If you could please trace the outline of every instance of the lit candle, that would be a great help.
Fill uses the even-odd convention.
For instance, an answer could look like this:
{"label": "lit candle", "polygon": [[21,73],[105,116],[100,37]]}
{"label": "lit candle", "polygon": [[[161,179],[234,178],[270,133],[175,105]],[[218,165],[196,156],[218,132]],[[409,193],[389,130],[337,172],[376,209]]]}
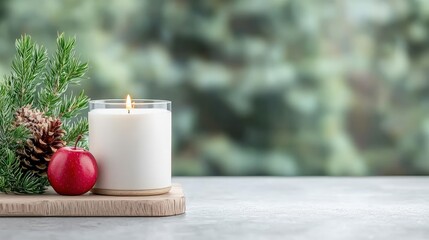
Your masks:
{"label": "lit candle", "polygon": [[112,195],[153,195],[168,192],[171,186],[171,102],[162,100],[132,100],[128,95],[126,100],[95,100],[90,102],[89,123],[89,142],[90,152],[95,156],[99,169],[99,174],[97,182],[93,190],[94,193]]}

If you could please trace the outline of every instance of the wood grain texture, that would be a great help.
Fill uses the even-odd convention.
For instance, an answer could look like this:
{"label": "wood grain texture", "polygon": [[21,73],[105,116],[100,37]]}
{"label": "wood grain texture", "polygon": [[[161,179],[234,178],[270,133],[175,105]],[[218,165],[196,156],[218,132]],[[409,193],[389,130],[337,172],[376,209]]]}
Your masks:
{"label": "wood grain texture", "polygon": [[158,195],[167,193],[171,190],[171,186],[169,187],[156,189],[140,190],[118,190],[106,189],[94,188],[90,191],[95,194],[114,196],[147,196]]}
{"label": "wood grain texture", "polygon": [[79,196],[63,196],[56,194],[51,188],[45,195],[26,195],[0,194],[0,216],[170,216],[183,214],[186,208],[185,203],[185,197],[181,185],[177,184],[173,184],[169,193],[153,196],[114,196],[96,195],[91,193]]}

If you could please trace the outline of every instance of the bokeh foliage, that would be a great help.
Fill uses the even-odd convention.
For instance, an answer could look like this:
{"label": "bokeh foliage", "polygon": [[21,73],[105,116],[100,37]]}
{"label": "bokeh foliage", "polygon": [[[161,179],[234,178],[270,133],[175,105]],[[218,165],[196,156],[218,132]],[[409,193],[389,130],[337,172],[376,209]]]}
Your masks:
{"label": "bokeh foliage", "polygon": [[427,73],[429,68],[429,1],[384,0],[316,1],[289,0],[195,1],[186,0],[130,1],[43,0],[37,1],[12,0],[0,2],[0,74],[7,74],[14,49],[13,41],[25,32],[49,48],[53,46],[58,31],[78,37],[78,52],[90,62],[90,80],[82,86],[92,98],[123,98],[127,93],[140,98],[163,98],[173,100],[174,128],[174,173],[180,175],[356,175],[429,174],[429,82]]}

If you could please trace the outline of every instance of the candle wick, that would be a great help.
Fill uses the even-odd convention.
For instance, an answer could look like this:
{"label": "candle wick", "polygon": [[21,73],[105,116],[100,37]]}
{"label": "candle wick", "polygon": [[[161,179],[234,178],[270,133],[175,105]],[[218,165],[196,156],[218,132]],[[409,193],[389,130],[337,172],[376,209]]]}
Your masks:
{"label": "candle wick", "polygon": [[130,109],[128,109],[128,114],[130,114]]}

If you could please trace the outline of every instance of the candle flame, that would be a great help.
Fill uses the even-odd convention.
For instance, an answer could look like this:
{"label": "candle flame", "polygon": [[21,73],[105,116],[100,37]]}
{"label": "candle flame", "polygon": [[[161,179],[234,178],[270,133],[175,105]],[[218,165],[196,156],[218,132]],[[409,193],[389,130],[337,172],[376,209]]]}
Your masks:
{"label": "candle flame", "polygon": [[131,98],[129,94],[128,93],[126,100],[126,108],[128,111],[129,114],[131,107],[132,109]]}

